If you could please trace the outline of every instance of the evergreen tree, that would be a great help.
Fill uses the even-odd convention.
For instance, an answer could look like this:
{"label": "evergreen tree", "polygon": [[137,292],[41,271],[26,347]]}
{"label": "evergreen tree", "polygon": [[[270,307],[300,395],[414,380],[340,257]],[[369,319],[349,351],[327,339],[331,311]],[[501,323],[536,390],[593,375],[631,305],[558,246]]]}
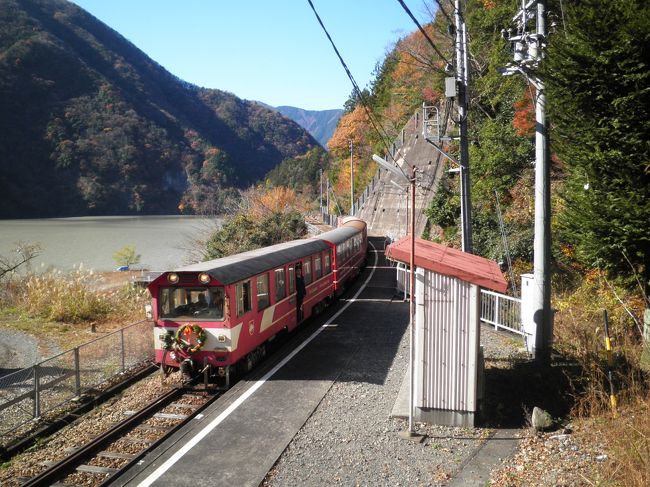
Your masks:
{"label": "evergreen tree", "polygon": [[551,127],[552,148],[566,167],[567,178],[560,220],[561,239],[573,245],[578,259],[587,265],[605,268],[614,276],[631,275],[630,264],[647,286],[650,279],[650,234],[647,227],[650,222],[650,123],[648,115],[650,94],[648,62],[650,58],[650,6],[643,0],[585,0],[576,3],[564,2],[566,30],[551,37],[543,72],[547,84]]}

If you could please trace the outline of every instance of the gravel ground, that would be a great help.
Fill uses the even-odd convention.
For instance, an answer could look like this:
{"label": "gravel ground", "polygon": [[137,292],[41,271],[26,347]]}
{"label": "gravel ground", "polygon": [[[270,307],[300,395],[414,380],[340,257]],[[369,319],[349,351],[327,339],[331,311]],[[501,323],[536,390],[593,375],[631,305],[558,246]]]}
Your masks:
{"label": "gravel ground", "polygon": [[[474,453],[491,431],[487,429],[449,427],[416,423],[416,431],[424,436],[422,442],[402,439],[398,433],[409,428],[405,420],[389,417],[407,370],[409,337],[404,333],[395,358],[381,358],[371,340],[357,353],[307,422],[294,438],[265,480],[265,486],[326,485],[364,485],[419,486],[444,485],[453,475]],[[490,354],[505,358],[516,354],[519,343],[508,336],[501,336],[484,327],[482,339],[486,355]],[[386,378],[375,371],[389,369]],[[392,360],[388,368],[377,361]]]}
{"label": "gravel ground", "polygon": [[524,432],[517,452],[499,469],[492,472],[490,485],[497,487],[505,486],[509,487],[546,486],[577,486],[616,485],[607,481],[605,469],[612,467],[607,464],[609,457],[602,443],[594,443],[586,431],[581,431],[580,426],[576,424],[576,430],[572,427],[553,432],[537,433],[529,429]]}
{"label": "gravel ground", "polygon": [[80,446],[108,429],[125,418],[125,412],[136,410],[160,394],[172,384],[178,383],[180,378],[177,374],[173,374],[164,380],[158,373],[129,388],[119,396],[95,409],[80,420],[64,428],[58,432],[38,443],[38,447],[33,447],[27,451],[13,458],[0,469],[0,485],[8,487],[17,487],[23,483],[22,479],[29,478],[45,470],[45,462],[60,460],[72,449]]}
{"label": "gravel ground", "polygon": [[38,341],[32,336],[26,333],[14,330],[0,329],[0,376],[13,370],[23,368],[29,367],[36,363],[41,359],[38,349]]}

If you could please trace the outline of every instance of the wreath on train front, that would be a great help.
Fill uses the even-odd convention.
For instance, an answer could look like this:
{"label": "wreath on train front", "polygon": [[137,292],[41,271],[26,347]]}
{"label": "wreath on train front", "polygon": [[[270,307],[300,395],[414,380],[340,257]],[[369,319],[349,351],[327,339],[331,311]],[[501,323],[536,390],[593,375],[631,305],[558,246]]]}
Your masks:
{"label": "wreath on train front", "polygon": [[[197,324],[187,324],[178,328],[174,337],[174,340],[178,347],[190,353],[196,352],[202,348],[206,341],[207,337],[206,331],[202,327]],[[193,345],[190,339],[193,334],[196,338],[196,344]]]}

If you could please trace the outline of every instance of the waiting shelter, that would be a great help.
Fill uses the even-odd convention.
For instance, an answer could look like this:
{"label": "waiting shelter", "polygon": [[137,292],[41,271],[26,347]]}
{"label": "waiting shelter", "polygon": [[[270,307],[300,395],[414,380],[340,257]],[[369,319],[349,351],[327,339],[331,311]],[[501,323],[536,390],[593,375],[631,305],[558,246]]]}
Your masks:
{"label": "waiting shelter", "polygon": [[[480,289],[484,288],[504,293],[507,284],[496,262],[416,237],[414,262],[416,270],[415,300],[414,383],[413,416],[419,421],[456,426],[473,426],[482,394],[483,359],[480,344]],[[386,258],[409,265],[411,253],[411,235],[406,236],[386,247]]]}

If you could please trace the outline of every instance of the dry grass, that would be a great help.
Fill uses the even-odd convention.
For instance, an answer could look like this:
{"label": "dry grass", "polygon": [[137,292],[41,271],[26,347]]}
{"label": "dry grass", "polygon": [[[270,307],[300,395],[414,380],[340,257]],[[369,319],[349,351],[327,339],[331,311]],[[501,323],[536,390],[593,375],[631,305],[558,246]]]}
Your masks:
{"label": "dry grass", "polygon": [[[564,356],[578,362],[582,371],[581,375],[572,379],[575,401],[573,415],[584,422],[585,429],[589,430],[593,441],[603,444],[608,452],[608,466],[605,470],[607,481],[624,486],[650,486],[650,397],[648,393],[648,375],[639,367],[642,348],[641,318],[645,304],[641,296],[610,283],[601,273],[595,271],[588,274],[579,287],[555,299],[554,305],[557,309],[555,320],[555,346]],[[612,366],[608,364],[605,342],[604,318],[603,309],[608,311],[609,331],[613,349]],[[616,411],[612,412],[608,374],[611,367],[614,390],[618,404]]]}
{"label": "dry grass", "polygon": [[636,399],[618,408],[615,414],[610,412],[603,412],[580,420],[580,428],[582,440],[592,445],[600,445],[607,454],[606,462],[599,471],[599,477],[591,476],[590,480],[596,485],[616,485],[626,487],[647,487],[650,483],[650,397]]}
{"label": "dry grass", "polygon": [[149,300],[146,290],[132,286],[127,275],[109,276],[97,276],[93,272],[77,269],[69,273],[57,271],[14,278],[0,282],[0,308],[6,313],[21,317],[27,322],[35,320],[66,325],[110,325],[123,326],[143,318],[143,306]]}

